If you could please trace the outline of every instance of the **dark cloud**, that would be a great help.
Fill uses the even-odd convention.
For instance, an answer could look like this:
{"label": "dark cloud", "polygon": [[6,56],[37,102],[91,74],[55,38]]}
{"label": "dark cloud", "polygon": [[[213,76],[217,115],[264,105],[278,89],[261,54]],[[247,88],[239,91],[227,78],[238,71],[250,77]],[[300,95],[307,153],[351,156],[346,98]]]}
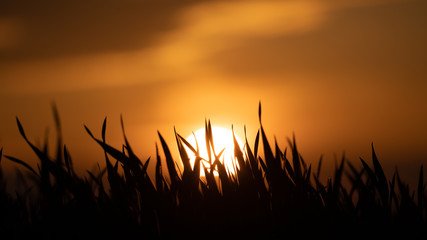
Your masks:
{"label": "dark cloud", "polygon": [[0,2],[0,19],[11,19],[21,24],[21,39],[12,47],[0,50],[0,60],[40,59],[53,57],[88,54],[102,52],[130,50],[146,46],[156,41],[156,35],[169,30],[176,26],[175,16],[184,8],[197,2],[193,0],[167,1],[135,1],[131,0],[119,1],[99,1],[93,0],[85,1],[81,0],[75,1],[20,1],[8,0]]}

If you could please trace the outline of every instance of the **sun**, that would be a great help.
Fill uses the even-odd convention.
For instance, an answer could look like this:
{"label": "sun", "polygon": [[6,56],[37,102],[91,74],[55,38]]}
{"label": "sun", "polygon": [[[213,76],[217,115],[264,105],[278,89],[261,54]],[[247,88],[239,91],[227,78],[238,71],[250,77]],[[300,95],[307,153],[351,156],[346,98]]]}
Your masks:
{"label": "sun", "polygon": [[[220,158],[220,162],[223,163],[226,169],[229,174],[235,174],[235,169],[239,167],[237,162],[234,156],[234,149],[233,132],[225,128],[216,126],[212,126],[212,135],[214,146],[215,154],[219,154],[224,148],[224,151]],[[185,139],[196,149],[196,141],[197,141],[201,158],[202,158],[208,161],[202,161],[200,176],[205,176],[204,170],[202,166],[204,166],[208,169],[210,169],[209,158],[206,145],[205,128],[200,128],[192,134]],[[191,166],[194,167],[195,159],[195,155],[190,149],[186,147],[187,152],[190,159]],[[235,134],[235,137],[243,153],[243,147],[244,145],[241,139]],[[213,161],[214,157],[213,150],[211,148],[211,156]],[[215,169],[214,175],[218,176],[218,172]]]}

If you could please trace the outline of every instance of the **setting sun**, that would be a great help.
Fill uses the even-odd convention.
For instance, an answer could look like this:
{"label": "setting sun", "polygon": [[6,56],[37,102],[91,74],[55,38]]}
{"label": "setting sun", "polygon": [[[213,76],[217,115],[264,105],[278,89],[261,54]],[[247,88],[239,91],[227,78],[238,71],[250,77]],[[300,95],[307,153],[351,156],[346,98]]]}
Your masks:
{"label": "setting sun", "polygon": [[[217,155],[224,149],[224,151],[220,158],[220,162],[224,164],[228,173],[233,174],[235,173],[235,168],[237,168],[238,164],[234,157],[234,153],[233,132],[230,130],[222,127],[212,126],[212,134],[213,138],[214,150]],[[196,140],[199,148],[200,157],[207,161],[202,161],[203,166],[204,166],[208,169],[210,168],[209,163],[209,158],[207,149],[206,144],[206,139],[205,128],[200,128],[192,134],[185,139],[196,149]],[[194,167],[195,159],[195,154],[188,148],[186,148],[189,156],[192,167]],[[240,148],[243,149],[243,143],[241,139],[235,133],[235,136]],[[204,172],[203,167],[201,167],[201,176],[205,176]],[[214,153],[211,148],[211,152],[212,162],[214,157]],[[218,175],[217,170],[213,174]]]}

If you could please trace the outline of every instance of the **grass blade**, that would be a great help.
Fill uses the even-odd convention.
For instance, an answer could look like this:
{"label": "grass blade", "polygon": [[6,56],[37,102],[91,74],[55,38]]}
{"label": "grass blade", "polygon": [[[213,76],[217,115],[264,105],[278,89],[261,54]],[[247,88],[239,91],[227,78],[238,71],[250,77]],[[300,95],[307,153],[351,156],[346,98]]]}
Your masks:
{"label": "grass blade", "polygon": [[372,152],[372,159],[375,173],[377,178],[378,190],[380,194],[382,201],[385,206],[388,206],[388,202],[389,192],[387,180],[384,173],[383,169],[380,164],[377,158],[374,148],[373,143],[371,144]]}
{"label": "grass blade", "polygon": [[156,187],[157,191],[161,193],[163,192],[163,181],[161,159],[160,157],[157,142],[156,145],[156,160],[157,158],[156,165],[155,175]]}
{"label": "grass blade", "polygon": [[175,126],[174,128],[174,132],[176,140],[178,147],[179,152],[184,168],[183,175],[186,175],[188,171],[188,173],[191,173],[192,171],[191,166],[190,159],[188,156],[187,152],[182,143],[183,141],[179,139],[183,138],[176,132]]}
{"label": "grass blade", "polygon": [[258,156],[259,137],[259,135],[260,131],[258,129],[257,134],[255,139],[254,150],[254,156],[256,160]]}
{"label": "grass blade", "polygon": [[105,143],[106,141],[105,134],[106,136],[106,129],[107,117],[105,117],[102,125],[102,132],[101,134],[103,142]]}
{"label": "grass blade", "polygon": [[176,186],[177,185],[179,180],[177,172],[175,168],[174,160],[173,159],[171,153],[167,144],[162,136],[158,130],[158,135],[161,142],[162,147],[166,158],[166,163],[171,181],[171,186],[172,188]]}
{"label": "grass blade", "polygon": [[418,182],[417,193],[418,206],[420,209],[422,211],[424,199],[424,191],[425,187],[424,184],[423,169],[423,165],[421,165],[420,169]]}
{"label": "grass blade", "polygon": [[17,158],[10,156],[5,155],[5,159],[6,158],[10,160],[23,166],[29,170],[37,176],[39,176],[35,170],[29,165],[25,162]]}
{"label": "grass blade", "polygon": [[177,134],[177,135],[182,142],[196,155],[199,155],[198,150],[194,149],[194,148],[186,139],[181,136],[182,135]]}
{"label": "grass blade", "polygon": [[316,178],[317,176],[318,180],[320,175],[322,163],[323,159],[323,155],[321,155],[319,160],[316,174]]}
{"label": "grass blade", "polygon": [[62,152],[63,148],[62,143],[62,132],[59,114],[56,104],[53,101],[52,105],[52,109],[55,125],[56,129],[57,137],[56,161],[59,166],[62,162],[63,153]]}
{"label": "grass blade", "polygon": [[302,179],[302,171],[300,161],[300,157],[297,148],[295,138],[295,134],[293,134],[292,142],[289,138],[288,141],[289,145],[291,146],[292,152],[292,158],[293,168],[296,180],[297,181],[301,181]]}
{"label": "grass blade", "polygon": [[211,128],[207,126],[209,126],[210,126],[210,122],[209,120],[209,125],[208,124],[205,118],[205,136],[206,148],[207,150],[209,163],[212,164],[211,151],[211,146],[210,142],[211,136]]}

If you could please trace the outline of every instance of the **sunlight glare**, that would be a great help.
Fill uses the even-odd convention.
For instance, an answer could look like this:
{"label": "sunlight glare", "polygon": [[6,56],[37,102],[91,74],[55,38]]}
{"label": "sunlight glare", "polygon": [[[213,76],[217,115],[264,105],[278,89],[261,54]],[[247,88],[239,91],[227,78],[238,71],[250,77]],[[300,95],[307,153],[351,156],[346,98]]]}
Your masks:
{"label": "sunlight glare", "polygon": [[[233,135],[232,131],[222,127],[212,126],[212,133],[215,153],[218,154],[225,148],[224,152],[220,158],[220,162],[224,164],[228,173],[231,174],[235,174],[235,168],[238,168],[238,164],[234,156],[234,148]],[[186,138],[186,139],[196,150],[196,139],[198,144],[201,157],[209,161],[208,153],[206,147],[205,128],[201,128]],[[195,155],[190,149],[186,147],[188,155],[190,159],[191,166],[194,167],[195,159]],[[210,166],[208,162],[202,160],[201,171],[200,176],[205,176],[204,171],[202,166],[204,165],[208,170]],[[235,136],[240,148],[243,152],[243,142],[235,132]],[[211,152],[212,162],[214,159],[214,154],[211,148]],[[214,175],[218,177],[218,172],[214,170]]]}

